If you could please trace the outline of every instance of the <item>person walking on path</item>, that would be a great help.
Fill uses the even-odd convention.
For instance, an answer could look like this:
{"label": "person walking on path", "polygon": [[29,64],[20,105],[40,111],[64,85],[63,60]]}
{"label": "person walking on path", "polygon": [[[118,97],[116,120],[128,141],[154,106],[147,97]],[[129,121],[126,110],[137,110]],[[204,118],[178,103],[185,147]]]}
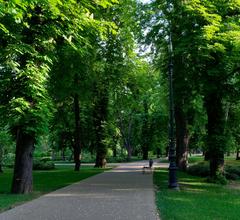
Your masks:
{"label": "person walking on path", "polygon": [[151,158],[149,161],[149,168],[152,168],[153,164],[153,160]]}

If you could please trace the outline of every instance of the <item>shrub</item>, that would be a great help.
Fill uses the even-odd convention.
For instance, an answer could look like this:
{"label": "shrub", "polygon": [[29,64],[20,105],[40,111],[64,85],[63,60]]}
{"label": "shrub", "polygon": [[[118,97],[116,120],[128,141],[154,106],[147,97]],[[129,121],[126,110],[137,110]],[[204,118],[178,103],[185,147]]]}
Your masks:
{"label": "shrub", "polygon": [[205,177],[209,176],[210,172],[209,165],[207,162],[201,162],[196,164],[195,164],[189,167],[188,166],[187,173],[188,173],[192,175],[198,176]]}
{"label": "shrub", "polygon": [[226,174],[225,174],[227,179],[230,179],[235,180],[240,179],[240,166],[226,166],[225,169]]}
{"label": "shrub", "polygon": [[16,154],[11,153],[7,153],[7,154],[3,156],[3,163],[2,161],[3,165],[3,166],[7,167],[12,168],[14,167],[15,155]]}
{"label": "shrub", "polygon": [[[187,173],[188,173],[192,175],[204,177],[208,177],[210,173],[209,163],[207,162],[202,162],[195,164],[191,166],[187,169]],[[225,178],[235,180],[240,179],[240,166],[232,166],[226,165],[225,168],[225,176],[217,177],[217,181],[218,183],[218,179],[221,184],[225,184],[226,181]],[[216,182],[215,179],[214,182]]]}
{"label": "shrub", "polygon": [[34,159],[33,164],[33,170],[51,170],[55,169],[55,165],[53,161],[50,161],[45,159],[41,160],[37,159]]}

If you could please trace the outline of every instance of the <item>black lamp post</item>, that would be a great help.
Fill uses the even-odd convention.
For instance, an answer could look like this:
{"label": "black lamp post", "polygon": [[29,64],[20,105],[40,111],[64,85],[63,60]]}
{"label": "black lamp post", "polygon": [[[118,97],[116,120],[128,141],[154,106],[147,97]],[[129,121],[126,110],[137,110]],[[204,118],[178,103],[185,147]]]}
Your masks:
{"label": "black lamp post", "polygon": [[171,25],[169,25],[169,65],[168,69],[169,81],[169,183],[168,187],[174,189],[178,189],[178,184],[176,174],[177,169],[176,164],[176,154],[175,135],[174,128],[175,123],[174,116],[174,108],[173,89],[173,49],[172,40]]}

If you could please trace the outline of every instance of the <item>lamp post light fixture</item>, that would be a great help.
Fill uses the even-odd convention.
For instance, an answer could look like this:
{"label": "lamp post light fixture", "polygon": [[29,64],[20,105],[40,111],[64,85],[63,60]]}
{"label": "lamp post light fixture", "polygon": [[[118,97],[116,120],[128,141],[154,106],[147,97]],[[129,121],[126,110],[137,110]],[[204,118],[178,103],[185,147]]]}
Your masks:
{"label": "lamp post light fixture", "polygon": [[174,68],[173,63],[173,48],[172,39],[171,26],[169,29],[169,64],[168,68],[169,86],[169,178],[168,187],[172,189],[179,189],[176,173],[177,169],[176,162],[176,153],[175,134],[174,130],[175,126],[174,113],[174,108],[173,89],[173,72]]}

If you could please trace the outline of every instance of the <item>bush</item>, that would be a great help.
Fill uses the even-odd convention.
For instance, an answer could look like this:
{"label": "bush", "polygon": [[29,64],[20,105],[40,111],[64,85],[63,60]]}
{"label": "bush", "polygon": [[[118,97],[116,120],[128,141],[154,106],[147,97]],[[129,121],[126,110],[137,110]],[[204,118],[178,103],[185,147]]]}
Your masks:
{"label": "bush", "polygon": [[[191,166],[187,169],[187,173],[188,173],[192,175],[204,177],[208,177],[210,173],[209,163],[207,162],[202,162],[195,164]],[[224,178],[226,177],[228,179],[235,180],[240,179],[240,166],[232,166],[226,165],[225,168],[225,177],[223,178],[217,178],[221,181],[219,182],[225,182]]]}
{"label": "bush", "polygon": [[44,158],[42,159],[35,159],[33,162],[33,170],[51,170],[55,169],[55,165],[53,161],[47,160]]}
{"label": "bush", "polygon": [[195,164],[191,166],[187,169],[187,173],[191,174],[192,175],[198,176],[205,177],[209,176],[210,172],[209,165],[209,163],[205,162],[202,162]]}
{"label": "bush", "polygon": [[3,165],[3,166],[7,167],[12,168],[14,167],[15,155],[14,153],[7,153],[7,154],[3,156],[3,163],[2,161]]}
{"label": "bush", "polygon": [[225,169],[225,173],[227,174],[225,174],[227,179],[235,180],[240,179],[240,166],[226,166]]}

